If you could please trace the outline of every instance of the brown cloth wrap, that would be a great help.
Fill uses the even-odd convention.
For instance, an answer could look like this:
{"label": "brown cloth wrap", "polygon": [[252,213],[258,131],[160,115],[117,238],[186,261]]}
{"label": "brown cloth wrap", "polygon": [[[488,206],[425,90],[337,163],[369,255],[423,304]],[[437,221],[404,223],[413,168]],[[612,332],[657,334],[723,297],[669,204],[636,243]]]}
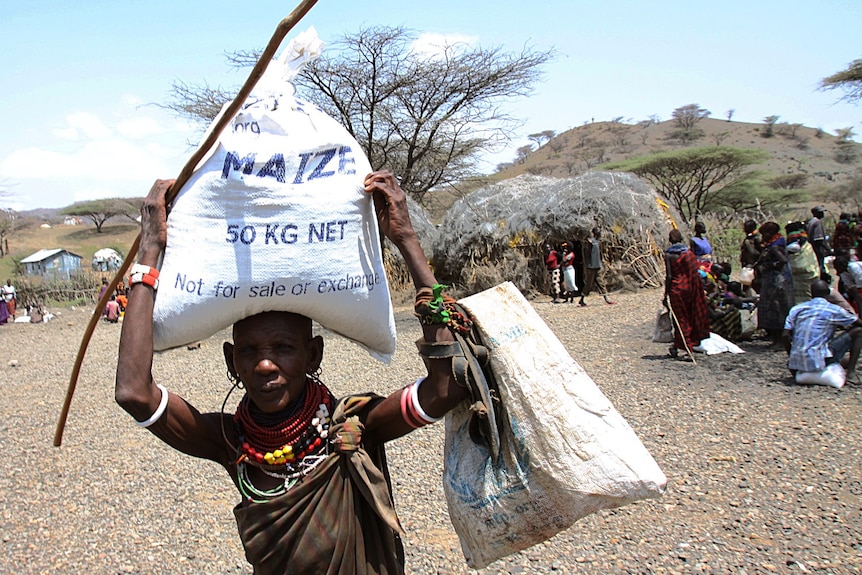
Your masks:
{"label": "brown cloth wrap", "polygon": [[265,503],[235,507],[234,512],[247,559],[254,567],[254,575],[349,575],[400,575],[404,573],[404,552],[400,537],[401,529],[394,507],[384,449],[382,445],[369,452],[360,444],[364,427],[359,418],[381,398],[372,394],[345,397],[335,407],[330,431],[335,450],[300,482],[284,494]]}

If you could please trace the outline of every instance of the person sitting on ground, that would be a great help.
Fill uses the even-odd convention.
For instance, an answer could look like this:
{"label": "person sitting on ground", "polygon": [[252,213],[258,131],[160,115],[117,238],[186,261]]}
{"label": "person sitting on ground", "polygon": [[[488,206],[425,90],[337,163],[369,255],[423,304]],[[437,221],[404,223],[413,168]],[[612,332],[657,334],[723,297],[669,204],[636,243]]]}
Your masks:
{"label": "person sitting on ground", "polygon": [[[795,377],[798,372],[821,372],[830,363],[841,362],[847,371],[847,381],[857,382],[855,370],[862,345],[862,322],[859,317],[825,300],[831,290],[827,282],[818,279],[811,284],[811,300],[794,306],[786,318],[783,336],[786,351],[789,355],[788,366]],[[849,350],[849,356],[846,362],[842,360]],[[838,328],[844,328],[838,333]]]}
{"label": "person sitting on ground", "polygon": [[116,300],[119,305],[121,311],[125,310],[128,302],[127,289],[123,282],[119,282],[116,288],[115,292]]}
{"label": "person sitting on ground", "polygon": [[38,303],[34,303],[29,306],[29,314],[31,323],[42,323],[44,319],[44,311],[42,306]]}
{"label": "person sitting on ground", "polygon": [[722,273],[718,278],[716,294],[709,297],[710,331],[734,342],[750,340],[756,327],[744,319],[756,308],[757,298],[744,295],[743,287],[738,281],[727,281],[727,276]]}
{"label": "person sitting on ground", "polygon": [[[396,575],[404,573],[404,557],[385,459],[384,444],[438,419],[469,396],[467,390],[455,381],[452,356],[459,353],[450,328],[430,314],[422,322],[423,339],[418,343],[428,374],[385,398],[374,394],[352,395],[338,401],[317,376],[323,357],[324,340],[312,332],[312,319],[290,312],[263,312],[234,323],[231,342],[222,345],[228,376],[236,388],[246,390],[235,413],[200,413],[189,402],[153,381],[153,313],[156,288],[151,283],[137,282],[132,287],[120,338],[115,397],[121,407],[161,440],[185,454],[216,462],[225,468],[242,497],[234,511],[246,555],[256,574],[311,573],[382,573]],[[432,286],[438,285],[410,221],[405,195],[393,173],[376,171],[365,178],[365,192],[372,197],[381,232],[400,250],[417,290],[417,312],[432,299]],[[174,182],[159,180],[153,186],[142,207],[139,265],[155,267],[167,243],[165,195]]]}
{"label": "person sitting on ground", "polygon": [[592,230],[592,236],[587,238],[585,248],[584,246],[585,278],[579,303],[580,306],[586,306],[585,297],[589,295],[593,288],[595,286],[603,297],[606,304],[613,304],[617,303],[609,299],[605,285],[601,279],[600,274],[602,267],[600,242],[601,236],[601,229],[595,226]]}
{"label": "person sitting on ground", "polygon": [[120,306],[115,295],[111,295],[110,300],[106,304],[104,312],[104,319],[111,323],[118,323],[121,311]]}

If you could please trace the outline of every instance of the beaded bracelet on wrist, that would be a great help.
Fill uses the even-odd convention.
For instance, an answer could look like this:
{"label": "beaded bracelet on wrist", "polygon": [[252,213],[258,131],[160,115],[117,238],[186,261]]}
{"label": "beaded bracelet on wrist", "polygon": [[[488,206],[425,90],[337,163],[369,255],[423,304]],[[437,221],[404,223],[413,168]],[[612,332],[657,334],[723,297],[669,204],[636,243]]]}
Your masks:
{"label": "beaded bracelet on wrist", "polygon": [[414,313],[423,325],[445,325],[454,332],[465,334],[472,330],[472,320],[456,308],[454,299],[442,292],[447,287],[442,284],[435,284],[432,288],[424,287],[417,291]]}

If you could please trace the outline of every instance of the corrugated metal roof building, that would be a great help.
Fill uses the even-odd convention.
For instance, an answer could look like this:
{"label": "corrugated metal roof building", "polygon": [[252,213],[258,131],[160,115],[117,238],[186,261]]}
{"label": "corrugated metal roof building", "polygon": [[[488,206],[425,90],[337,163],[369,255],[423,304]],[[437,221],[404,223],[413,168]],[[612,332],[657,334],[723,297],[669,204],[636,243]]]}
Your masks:
{"label": "corrugated metal roof building", "polygon": [[82,272],[82,257],[61,248],[40,250],[21,260],[26,275],[46,276],[58,279],[69,279],[71,275]]}

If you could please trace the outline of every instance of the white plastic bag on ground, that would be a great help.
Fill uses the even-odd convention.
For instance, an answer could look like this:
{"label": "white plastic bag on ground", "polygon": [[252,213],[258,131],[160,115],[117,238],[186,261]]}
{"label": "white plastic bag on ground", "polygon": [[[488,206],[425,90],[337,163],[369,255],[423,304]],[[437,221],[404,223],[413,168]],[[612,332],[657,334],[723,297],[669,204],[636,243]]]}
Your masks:
{"label": "white plastic bag on ground", "polygon": [[291,42],[278,62],[272,63],[254,92],[176,198],[168,219],[168,240],[154,312],[156,349],[164,349],[203,339],[245,317],[266,311],[287,311],[305,315],[331,330],[358,342],[378,358],[388,362],[395,348],[395,329],[389,291],[383,267],[378,229],[371,199],[364,191],[364,177],[372,170],[359,145],[342,126],[313,105],[294,98],[291,80],[305,60],[319,53],[321,44],[312,30]]}
{"label": "white plastic bag on ground", "polygon": [[466,427],[470,416],[466,401],[447,416],[444,464],[444,488],[451,517],[469,567],[481,568],[500,558],[546,540],[592,512],[662,495],[667,479],[625,419],[621,416],[512,283],[506,283],[459,301],[473,317],[490,352],[491,367],[498,384],[504,407],[500,459],[494,463],[488,450],[471,442]]}
{"label": "white plastic bag on ground", "polygon": [[796,382],[800,384],[809,384],[824,385],[840,389],[845,383],[846,377],[846,373],[843,367],[838,363],[830,363],[822,371],[812,372],[807,372],[797,371],[795,378]]}

